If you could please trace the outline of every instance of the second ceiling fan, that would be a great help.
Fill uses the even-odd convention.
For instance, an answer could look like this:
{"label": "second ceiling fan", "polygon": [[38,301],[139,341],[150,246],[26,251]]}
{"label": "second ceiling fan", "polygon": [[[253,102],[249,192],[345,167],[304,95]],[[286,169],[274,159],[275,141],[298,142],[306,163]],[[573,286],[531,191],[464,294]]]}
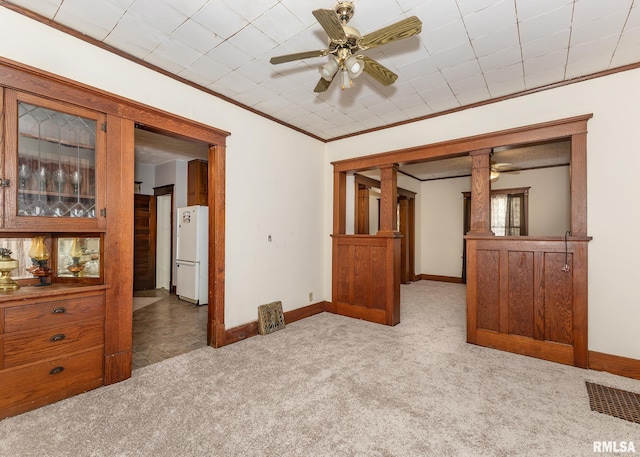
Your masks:
{"label": "second ceiling fan", "polygon": [[270,63],[277,64],[310,58],[332,55],[333,59],[321,67],[321,77],[313,92],[322,92],[327,90],[335,77],[340,71],[342,82],[342,89],[348,88],[353,84],[353,80],[364,71],[380,83],[386,86],[395,82],[398,76],[393,72],[376,61],[358,52],[374,48],[381,45],[413,36],[419,34],[422,28],[422,22],[415,15],[388,26],[362,36],[358,30],[347,25],[354,13],[354,5],[351,1],[339,2],[333,10],[318,9],[313,11],[314,16],[327,34],[329,39],[327,49],[302,52],[272,57]]}

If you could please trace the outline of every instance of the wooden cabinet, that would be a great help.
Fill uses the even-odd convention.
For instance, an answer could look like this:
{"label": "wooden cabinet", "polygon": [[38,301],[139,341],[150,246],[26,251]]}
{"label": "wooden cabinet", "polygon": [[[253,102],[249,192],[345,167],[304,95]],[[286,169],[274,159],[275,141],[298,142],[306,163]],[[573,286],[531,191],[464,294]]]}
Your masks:
{"label": "wooden cabinet", "polygon": [[2,171],[4,214],[2,224],[5,229],[15,229],[57,231],[105,229],[106,209],[105,205],[106,181],[105,151],[106,147],[106,116],[102,113],[12,90],[5,89],[5,147]]}
{"label": "wooden cabinet", "polygon": [[58,285],[48,287],[46,295],[31,288],[22,288],[9,295],[0,295],[0,418],[16,414],[101,386],[103,382],[105,299],[104,286],[92,286],[78,287]]}
{"label": "wooden cabinet", "polygon": [[188,162],[188,173],[187,196],[187,206],[198,205],[208,206],[208,162],[203,160],[193,160]]}

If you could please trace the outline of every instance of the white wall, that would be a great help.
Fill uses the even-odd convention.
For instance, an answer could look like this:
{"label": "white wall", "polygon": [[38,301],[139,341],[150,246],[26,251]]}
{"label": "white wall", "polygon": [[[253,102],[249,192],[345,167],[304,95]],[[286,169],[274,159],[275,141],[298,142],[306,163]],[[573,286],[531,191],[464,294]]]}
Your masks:
{"label": "white wall", "polygon": [[421,250],[416,254],[420,257],[422,269],[415,273],[456,277],[460,277],[462,270],[463,238],[463,197],[462,192],[470,191],[470,177],[455,178],[427,181],[423,182],[421,188],[421,219],[422,229],[415,234],[421,239]]}
{"label": "white wall", "polygon": [[[328,143],[325,167],[325,179],[328,195],[332,193],[332,161],[448,140],[580,115],[594,113],[588,124],[588,234],[594,237],[589,246],[589,350],[640,359],[640,335],[636,327],[640,319],[640,306],[635,287],[640,246],[630,235],[640,223],[634,188],[640,166],[640,131],[637,126],[640,115],[640,70],[636,69],[454,113],[390,129]],[[331,232],[331,199],[325,203],[325,232]],[[330,271],[331,245],[327,242],[325,246],[325,270]],[[330,281],[325,281],[327,297],[331,288]]]}
{"label": "white wall", "polygon": [[[462,270],[463,232],[463,199],[462,192],[468,192],[472,189],[470,177],[423,181],[421,188],[421,216],[422,230],[418,232],[423,247],[417,254],[421,259],[422,269],[418,271],[425,274],[460,277]],[[529,236],[563,236],[570,227],[570,202],[569,171],[568,167],[555,167],[546,169],[526,170],[515,173],[503,173],[492,185],[492,189],[501,189],[521,187],[531,187],[529,194]]]}
{"label": "white wall", "polygon": [[544,169],[526,170],[516,173],[502,173],[492,185],[492,189],[503,189],[519,187],[531,187],[529,194],[529,236],[562,236],[571,228],[570,173],[569,167],[554,167]]}
{"label": "white wall", "polygon": [[[323,282],[324,278],[322,244],[328,233],[323,230],[323,209],[326,192],[322,175],[324,144],[311,138],[145,68],[6,9],[0,7],[0,36],[2,57],[14,60],[229,132],[226,154],[226,231],[225,324],[228,328],[257,320],[257,306],[271,301],[282,300],[284,309],[288,310],[307,305],[309,292],[314,293],[314,301],[323,300]],[[272,243],[266,240],[272,234]]]}
{"label": "white wall", "polygon": [[146,164],[135,164],[134,177],[134,182],[141,182],[140,189],[140,193],[146,195],[154,195],[155,179],[155,166]]}

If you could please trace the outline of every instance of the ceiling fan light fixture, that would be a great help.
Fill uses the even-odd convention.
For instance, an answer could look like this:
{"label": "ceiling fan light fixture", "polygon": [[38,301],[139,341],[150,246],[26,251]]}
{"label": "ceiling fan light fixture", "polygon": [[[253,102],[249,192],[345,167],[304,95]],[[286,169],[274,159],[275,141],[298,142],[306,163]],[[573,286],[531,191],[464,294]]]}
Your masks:
{"label": "ceiling fan light fixture", "polygon": [[339,69],[339,65],[335,59],[332,59],[320,68],[320,72],[323,79],[330,82]]}
{"label": "ceiling fan light fixture", "polygon": [[357,77],[363,72],[364,68],[364,62],[356,57],[352,55],[345,60],[345,66],[349,74],[352,79]]}
{"label": "ceiling fan light fixture", "polygon": [[490,174],[490,181],[495,181],[500,176],[500,172],[497,171],[493,169],[491,169]]}
{"label": "ceiling fan light fixture", "polygon": [[347,88],[350,88],[353,84],[350,74],[348,70],[343,70],[342,73],[342,84],[341,89],[344,90]]}

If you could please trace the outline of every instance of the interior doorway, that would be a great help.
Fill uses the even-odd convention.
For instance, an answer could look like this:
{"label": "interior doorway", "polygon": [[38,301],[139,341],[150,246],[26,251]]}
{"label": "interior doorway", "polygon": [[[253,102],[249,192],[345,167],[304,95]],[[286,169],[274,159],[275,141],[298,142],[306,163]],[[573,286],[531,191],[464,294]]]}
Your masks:
{"label": "interior doorway", "polygon": [[132,368],[136,369],[208,345],[207,328],[209,319],[207,306],[198,307],[179,299],[175,292],[175,219],[178,207],[187,206],[189,174],[188,164],[192,159],[208,160],[209,144],[203,141],[178,137],[168,132],[153,130],[137,125],[135,133],[135,153],[136,181],[141,183],[139,192],[147,195],[135,195],[136,200],[146,198],[153,203],[153,245],[139,246],[140,237],[135,237],[135,251],[154,251],[153,282],[146,290],[134,291],[133,317]]}

